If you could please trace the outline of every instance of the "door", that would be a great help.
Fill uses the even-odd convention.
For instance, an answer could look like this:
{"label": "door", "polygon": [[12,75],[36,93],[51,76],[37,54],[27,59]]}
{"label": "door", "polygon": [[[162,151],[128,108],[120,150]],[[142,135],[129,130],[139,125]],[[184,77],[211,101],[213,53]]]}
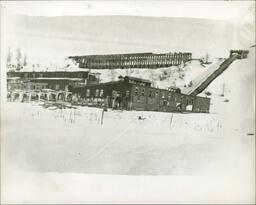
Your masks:
{"label": "door", "polygon": [[112,91],[111,102],[111,107],[114,109],[120,109],[121,105],[121,92],[119,91],[114,90]]}

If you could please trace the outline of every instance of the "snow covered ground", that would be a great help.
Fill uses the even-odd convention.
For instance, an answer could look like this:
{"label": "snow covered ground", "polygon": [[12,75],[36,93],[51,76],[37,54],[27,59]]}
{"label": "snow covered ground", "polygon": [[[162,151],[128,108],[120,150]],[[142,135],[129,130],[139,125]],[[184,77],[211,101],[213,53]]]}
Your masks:
{"label": "snow covered ground", "polygon": [[[207,166],[207,154],[212,155],[210,147],[228,140],[241,139],[252,139],[246,135],[254,130],[239,129],[241,127],[230,129],[229,122],[223,120],[222,116],[218,114],[191,114],[127,111],[111,111],[105,112],[102,121],[102,109],[82,107],[75,109],[53,110],[47,110],[36,104],[9,103],[7,106],[8,114],[5,118],[7,123],[5,129],[8,155],[12,156],[11,160],[17,160],[16,164],[20,164],[22,168],[29,170],[46,172],[50,171],[67,172],[78,172],[124,174],[197,174],[197,168],[200,172],[200,166]],[[154,161],[165,155],[172,163],[165,163]],[[179,156],[184,154],[188,157],[185,162],[180,161]],[[195,157],[198,157],[197,161],[191,160]],[[67,149],[64,154],[62,148]],[[17,158],[23,157],[23,160],[18,160]],[[51,158],[52,153],[56,158]],[[76,156],[78,161],[73,161]],[[143,120],[139,120],[139,116],[141,116]],[[139,163],[139,160],[143,160],[143,163]],[[35,144],[41,145],[35,147]],[[95,160],[98,162],[96,166]],[[37,164],[39,159],[40,164]]]}
{"label": "snow covered ground", "polygon": [[[143,176],[140,183],[145,184],[146,176],[174,176],[167,179],[174,184],[187,187],[187,183],[199,183],[202,191],[204,186],[209,187],[216,192],[216,186],[222,186],[221,190],[230,193],[227,197],[221,191],[215,200],[229,201],[236,198],[242,202],[250,201],[253,195],[251,180],[254,176],[254,151],[255,137],[247,134],[246,130],[230,129],[228,122],[223,120],[220,114],[188,114],[129,111],[109,111],[104,113],[103,123],[101,123],[102,109],[84,107],[76,109],[56,110],[46,110],[37,104],[7,103],[8,115],[4,117],[4,128],[1,134],[6,137],[2,139],[2,157],[3,177],[2,186],[6,185],[4,191],[4,197],[9,201],[16,203],[26,199],[30,202],[61,202],[60,199],[65,201],[65,197],[61,197],[60,192],[72,195],[79,202],[90,202],[91,185],[96,192],[96,184],[101,184],[98,180],[102,180],[111,183],[109,176],[114,175],[112,180],[120,180],[125,183],[138,180],[137,175]],[[99,191],[99,201],[111,199],[111,193],[104,195]],[[80,189],[81,183],[86,183],[82,186],[88,198],[84,198],[76,192],[84,193]],[[49,193],[53,197],[49,201],[42,196]],[[178,194],[174,199],[186,202]],[[122,177],[118,179],[118,175],[131,175],[135,177]],[[139,115],[145,120],[138,120]],[[203,197],[201,202],[208,199]],[[179,180],[179,176],[186,176]],[[115,186],[122,186],[118,182]],[[197,197],[190,193],[192,198]],[[36,194],[31,196],[31,191]],[[208,184],[203,185],[205,180]],[[76,187],[73,191],[71,187]]]}

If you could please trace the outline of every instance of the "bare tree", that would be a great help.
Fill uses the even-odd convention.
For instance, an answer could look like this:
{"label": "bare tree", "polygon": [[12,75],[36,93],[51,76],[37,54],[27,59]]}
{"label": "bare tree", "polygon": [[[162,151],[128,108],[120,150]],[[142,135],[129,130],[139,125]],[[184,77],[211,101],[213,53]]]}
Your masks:
{"label": "bare tree", "polygon": [[225,94],[225,83],[223,83],[222,87],[222,91],[221,96],[223,97]]}
{"label": "bare tree", "polygon": [[208,63],[209,61],[209,54],[207,53],[206,52],[205,63]]}
{"label": "bare tree", "polygon": [[23,62],[23,66],[26,66],[27,64],[27,56],[28,55],[24,54]]}
{"label": "bare tree", "polygon": [[19,47],[16,51],[16,56],[17,64],[17,68],[19,71],[21,64],[21,59],[22,55],[20,50]]}
{"label": "bare tree", "polygon": [[8,47],[7,60],[7,65],[8,67],[11,63],[12,59],[12,55],[13,55],[11,51],[10,47]]}

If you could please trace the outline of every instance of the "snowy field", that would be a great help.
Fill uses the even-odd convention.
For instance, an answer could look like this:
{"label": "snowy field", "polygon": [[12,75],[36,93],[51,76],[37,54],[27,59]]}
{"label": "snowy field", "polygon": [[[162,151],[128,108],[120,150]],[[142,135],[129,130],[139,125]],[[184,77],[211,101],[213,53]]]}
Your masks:
{"label": "snowy field", "polygon": [[[8,136],[6,150],[11,160],[14,160],[17,165],[29,171],[49,172],[53,171],[66,172],[103,173],[118,174],[196,174],[197,170],[208,161],[206,155],[213,158],[209,145],[213,146],[220,141],[220,136],[223,131],[223,124],[215,115],[199,114],[175,114],[167,113],[127,111],[112,111],[104,112],[103,121],[101,121],[102,113],[102,109],[84,107],[77,109],[55,110],[47,110],[37,105],[13,103],[8,103],[8,115],[5,135]],[[183,162],[180,159],[185,157],[188,160]],[[138,120],[139,115],[145,120]],[[195,156],[198,160],[192,160]],[[202,151],[206,148],[206,152]]]}
{"label": "snowy field", "polygon": [[[232,149],[241,158],[253,143],[254,138],[245,130],[235,129],[231,130],[218,114],[190,114],[132,111],[105,111],[102,119],[102,109],[96,108],[81,107],[77,109],[48,110],[36,104],[8,103],[8,115],[4,129],[4,136],[9,136],[4,139],[6,151],[9,160],[14,162],[16,166],[28,171],[47,172],[71,172],[138,175],[145,174],[151,175],[168,174],[191,175],[200,174],[212,163],[220,159],[228,144],[230,148],[227,151],[232,153]],[[222,167],[217,166],[219,173],[223,171]],[[139,115],[143,119],[139,121]],[[240,162],[245,163],[246,159]]]}
{"label": "snowy field", "polygon": [[[242,148],[235,151],[238,156],[243,158],[243,149],[253,144],[254,138],[238,129],[227,130],[225,122],[216,114],[191,114],[169,113],[134,111],[105,111],[102,122],[102,109],[82,107],[77,109],[47,110],[36,104],[9,103],[7,108],[9,111],[4,131],[6,146],[6,153],[10,160],[25,171],[50,172],[71,172],[138,175],[145,174],[151,175],[168,174],[191,175],[200,174],[213,162],[220,159],[228,143],[230,147],[228,151],[232,153],[232,149]],[[219,172],[223,171],[222,167],[218,166]],[[247,162],[242,159],[241,163]],[[143,120],[139,120],[140,115]]]}
{"label": "snowy field", "polygon": [[[198,184],[218,176],[217,180],[223,177],[223,189],[231,188],[226,177],[233,181],[232,189],[239,192],[238,200],[250,199],[252,195],[251,180],[254,176],[253,172],[254,166],[253,156],[254,152],[255,137],[247,134],[247,130],[231,129],[227,122],[223,120],[220,114],[192,114],[128,111],[105,111],[102,122],[102,109],[83,107],[76,109],[52,110],[45,109],[38,104],[16,103],[6,103],[6,114],[2,133],[4,137],[2,141],[2,164],[5,176],[3,183],[8,184],[3,195],[8,198],[14,193],[14,189],[22,189],[12,201],[15,202],[24,199],[24,195],[29,194],[32,188],[37,189],[38,182],[46,192],[53,189],[53,193],[59,193],[63,189],[61,181],[66,180],[65,192],[68,186],[78,186],[78,181],[93,183],[90,175],[97,181],[102,176],[107,176],[104,180],[108,180],[108,176],[119,175],[121,180],[129,181],[127,177],[121,177],[120,175],[126,175],[133,176],[130,181],[137,180],[136,176],[143,175],[142,181],[147,176],[176,176],[175,181],[177,185],[179,176],[187,176],[188,180],[181,179],[180,183],[187,183],[199,178]],[[32,202],[41,199],[48,201],[39,194],[32,197]],[[139,115],[145,120],[138,120]],[[240,190],[241,186],[245,187]]]}

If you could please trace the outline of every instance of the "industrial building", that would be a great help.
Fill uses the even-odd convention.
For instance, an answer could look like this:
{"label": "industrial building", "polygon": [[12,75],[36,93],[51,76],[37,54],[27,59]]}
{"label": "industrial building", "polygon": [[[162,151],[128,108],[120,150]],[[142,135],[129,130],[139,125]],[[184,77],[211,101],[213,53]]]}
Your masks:
{"label": "industrial building", "polygon": [[83,85],[99,83],[99,75],[95,73],[91,73],[87,71],[55,71],[37,72],[33,71],[31,72],[27,71],[27,72],[20,71],[12,72],[7,72],[7,88],[9,91],[17,89],[26,90],[38,90],[43,89],[64,90],[69,91],[73,86],[78,85]]}
{"label": "industrial building", "polygon": [[71,91],[76,98],[77,103],[92,106],[104,107],[116,109],[133,110],[157,111],[168,112],[203,112],[208,113],[210,106],[210,99],[205,97],[191,96],[180,93],[179,89],[174,90],[169,88],[168,90],[151,87],[151,82],[143,79],[125,76],[126,77],[120,77],[119,81],[114,81],[92,85],[74,87]]}

